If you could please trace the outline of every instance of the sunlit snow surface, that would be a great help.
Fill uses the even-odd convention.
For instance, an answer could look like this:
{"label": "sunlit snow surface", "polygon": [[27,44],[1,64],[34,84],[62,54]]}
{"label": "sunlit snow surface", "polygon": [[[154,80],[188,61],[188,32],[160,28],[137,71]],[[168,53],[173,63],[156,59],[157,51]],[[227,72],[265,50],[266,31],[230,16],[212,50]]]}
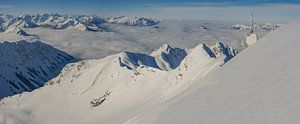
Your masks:
{"label": "sunlit snow surface", "polygon": [[[235,54],[222,48],[221,52],[214,52],[212,48],[204,44],[198,44],[194,49],[180,50],[164,45],[157,50],[153,52],[152,56],[142,54],[130,53],[126,52],[109,56],[103,59],[93,60],[86,60],[67,65],[62,71],[59,76],[51,80],[44,86],[31,92],[24,93],[10,97],[6,97],[0,101],[1,110],[0,115],[2,124],[11,122],[16,123],[22,122],[26,124],[29,123],[76,123],[86,123],[95,124],[100,122],[105,123],[121,123],[131,117],[144,112],[149,109],[167,101],[179,94],[191,85],[193,81],[203,77],[214,70],[218,69],[225,62]],[[182,61],[176,68],[164,71],[159,67],[166,67],[176,61]],[[164,56],[174,57],[173,60],[169,59],[165,60],[160,58]],[[181,56],[185,56],[183,60]]]}
{"label": "sunlit snow surface", "polygon": [[163,107],[156,109],[128,120],[128,124],[132,123],[139,124],[170,124],[179,123],[198,124],[200,123],[211,124],[286,124],[299,123],[300,109],[299,93],[300,89],[299,79],[300,67],[300,58],[298,50],[300,46],[299,38],[300,34],[300,21],[289,24],[268,35],[262,39],[256,44],[243,51],[238,55],[213,74],[209,75],[204,79],[195,81],[191,88],[187,89],[185,93],[181,94],[179,97],[164,104]]}
{"label": "sunlit snow surface", "polygon": [[[89,32],[70,29],[54,30],[38,28],[26,29],[26,33],[37,35],[28,37],[0,34],[1,39],[11,41],[21,39],[33,40],[38,39],[52,45],[77,57],[86,58],[104,58],[100,59],[85,60],[75,63],[69,64],[61,71],[60,75],[46,83],[46,85],[36,90],[0,100],[0,123],[9,124],[51,124],[55,123],[68,124],[96,124],[100,123],[109,124],[123,123],[128,124],[167,123],[199,123],[203,122],[212,123],[269,123],[273,120],[277,120],[276,123],[281,123],[297,122],[299,103],[297,99],[298,80],[296,75],[300,73],[297,67],[300,60],[297,55],[300,23],[295,23],[282,27],[280,31],[276,31],[265,37],[257,44],[251,46],[224,65],[228,56],[224,54],[214,54],[209,46],[213,45],[217,42],[223,42],[238,49],[245,35],[245,31],[234,30],[229,27],[237,23],[206,21],[170,21],[164,20],[155,27],[137,27],[109,24],[110,32]],[[164,68],[168,71],[158,69],[163,65],[167,65],[160,56],[159,52],[166,52],[166,45],[158,47],[165,43],[182,48],[192,48],[185,50],[184,59],[180,58],[181,63],[174,69]],[[149,53],[158,48],[152,55],[155,55],[156,61],[159,65],[151,67],[148,59],[129,56],[125,53],[113,54],[120,51],[130,51],[142,53]],[[266,31],[258,30],[259,37],[266,35]],[[209,45],[197,44],[204,42]]]}

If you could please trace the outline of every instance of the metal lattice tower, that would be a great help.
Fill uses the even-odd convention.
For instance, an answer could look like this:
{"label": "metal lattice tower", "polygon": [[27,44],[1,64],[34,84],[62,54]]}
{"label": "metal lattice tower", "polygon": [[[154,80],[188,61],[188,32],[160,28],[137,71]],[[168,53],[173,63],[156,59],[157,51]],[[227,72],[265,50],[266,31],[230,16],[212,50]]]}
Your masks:
{"label": "metal lattice tower", "polygon": [[250,35],[254,33],[254,27],[255,29],[254,24],[253,15],[254,15],[252,11],[250,19],[251,25],[250,29],[247,35]]}

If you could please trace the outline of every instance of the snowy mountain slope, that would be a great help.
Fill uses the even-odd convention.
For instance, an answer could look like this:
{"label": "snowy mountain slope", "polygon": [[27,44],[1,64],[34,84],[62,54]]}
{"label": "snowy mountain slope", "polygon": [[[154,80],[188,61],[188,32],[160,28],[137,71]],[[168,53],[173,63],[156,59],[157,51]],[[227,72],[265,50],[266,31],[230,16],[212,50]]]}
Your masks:
{"label": "snowy mountain slope", "polygon": [[159,68],[163,70],[171,70],[177,68],[181,62],[186,56],[187,54],[185,50],[178,48],[173,48],[167,44],[163,44],[160,48],[152,52],[150,55],[155,58],[155,60]]}
{"label": "snowy mountain slope", "polygon": [[[158,20],[146,18],[131,17],[121,16],[123,17],[111,18],[105,18],[98,16],[87,16],[79,15],[81,16],[69,15],[48,14],[44,14],[42,15],[38,14],[34,15],[24,14],[25,15],[20,15],[16,17],[7,15],[0,15],[0,21],[1,21],[0,25],[1,29],[0,31],[4,31],[12,27],[17,28],[34,28],[39,27],[53,29],[65,29],[73,27],[82,31],[91,31],[95,32],[98,31],[102,31],[101,26],[103,24],[107,23],[124,25],[133,26],[152,26],[158,24],[159,22]],[[86,29],[82,30],[80,27],[84,27]]]}
{"label": "snowy mountain slope", "polygon": [[19,41],[17,42],[4,42],[0,43],[0,71],[0,98],[13,95],[27,91],[31,91],[41,86],[50,79],[56,76],[64,65],[70,62],[74,61],[74,58],[66,53],[58,50],[49,45],[43,43],[38,41],[33,42]]}
{"label": "snowy mountain slope", "polygon": [[200,79],[195,81],[193,86],[183,93],[178,98],[174,99],[157,109],[148,111],[141,115],[138,115],[127,121],[129,123],[141,124],[154,123],[166,124],[183,123],[196,124],[200,123],[213,124],[219,123],[234,124],[273,124],[300,123],[299,113],[300,103],[299,99],[300,80],[299,75],[300,71],[299,67],[300,59],[299,53],[297,52],[300,47],[299,37],[300,33],[300,20],[286,25],[271,33],[262,39],[256,44],[246,49],[216,72],[209,75],[204,79]]}
{"label": "snowy mountain slope", "polygon": [[[164,45],[150,55],[125,52],[107,57],[103,59],[81,61],[76,63],[68,64],[57,77],[49,81],[45,86],[31,92],[2,99],[0,102],[0,118],[2,123],[11,122],[21,122],[25,124],[40,123],[50,124],[55,123],[87,123],[91,124],[96,123],[121,123],[132,117],[156,106],[174,97],[179,94],[191,85],[192,81],[201,78],[213,70],[217,69],[224,63],[227,56],[224,54],[216,55],[210,47],[204,44],[200,44],[194,48],[185,51],[177,48],[172,48],[168,45]],[[164,71],[158,67],[152,65],[159,65],[155,62],[162,60],[155,60],[157,56],[161,56],[162,52],[175,58],[181,58],[183,53],[186,53],[186,57],[183,58],[177,68],[170,70]],[[162,61],[161,63],[174,62],[172,61]]]}

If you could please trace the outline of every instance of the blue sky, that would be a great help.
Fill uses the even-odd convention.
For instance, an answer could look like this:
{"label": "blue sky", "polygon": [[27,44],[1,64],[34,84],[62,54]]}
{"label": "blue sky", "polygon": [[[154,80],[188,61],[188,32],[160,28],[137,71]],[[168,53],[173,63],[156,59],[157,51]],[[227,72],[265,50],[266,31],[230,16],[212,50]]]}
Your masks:
{"label": "blue sky", "polygon": [[118,16],[122,15],[135,16],[155,16],[173,19],[206,19],[215,20],[244,21],[248,20],[249,13],[254,12],[258,21],[288,22],[293,20],[300,19],[300,0],[0,0],[0,13],[17,15],[23,13],[48,13],[71,14],[91,14],[107,16]]}

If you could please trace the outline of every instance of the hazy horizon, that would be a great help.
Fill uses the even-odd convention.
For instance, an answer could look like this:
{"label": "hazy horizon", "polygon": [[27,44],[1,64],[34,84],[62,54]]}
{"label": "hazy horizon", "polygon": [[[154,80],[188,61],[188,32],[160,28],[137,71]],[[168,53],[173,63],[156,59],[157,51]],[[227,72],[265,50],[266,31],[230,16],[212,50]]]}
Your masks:
{"label": "hazy horizon", "polygon": [[300,1],[292,0],[281,1],[279,0],[247,0],[249,1],[236,0],[232,1],[228,0],[162,0],[154,0],[150,1],[142,0],[132,0],[128,1],[114,0],[110,1],[96,0],[87,0],[83,1],[73,0],[75,1],[67,0],[62,1],[56,0],[43,0],[45,1],[29,0],[24,1],[20,0],[13,0],[9,1],[0,1],[0,13],[16,15],[29,13],[30,14],[55,13],[64,14],[77,14],[108,16],[134,16],[161,17],[167,19],[193,19],[210,20],[233,21],[248,21],[250,12],[254,12],[256,20],[262,22],[289,22],[295,20],[300,19]]}

